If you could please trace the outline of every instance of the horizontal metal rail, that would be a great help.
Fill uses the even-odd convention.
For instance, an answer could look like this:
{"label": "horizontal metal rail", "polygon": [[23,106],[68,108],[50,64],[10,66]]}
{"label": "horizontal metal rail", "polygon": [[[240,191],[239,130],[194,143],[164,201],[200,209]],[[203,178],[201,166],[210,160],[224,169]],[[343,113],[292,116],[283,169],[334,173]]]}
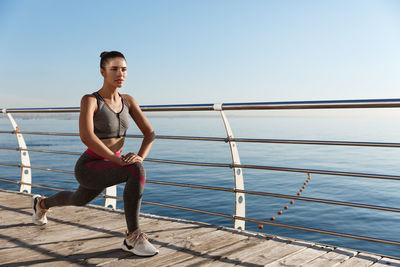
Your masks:
{"label": "horizontal metal rail", "polygon": [[[203,141],[211,141],[230,142],[228,141],[237,142],[260,143],[268,143],[291,144],[318,145],[324,145],[347,146],[355,146],[378,147],[400,147],[400,143],[376,142],[368,142],[346,141],[335,141],[313,140],[304,140],[282,139],[266,139],[244,138],[230,138],[208,137],[184,136],[173,136],[157,135],[156,139],[182,140]],[[141,138],[144,136],[138,135],[127,135],[127,137],[134,138]]]}
{"label": "horizontal metal rail", "polygon": [[39,167],[32,166],[28,166],[20,164],[2,163],[0,163],[0,166],[18,167],[21,168],[29,168],[33,169],[46,171],[53,172],[61,173],[74,174],[74,172],[72,171],[68,171],[55,169]]}
{"label": "horizontal metal rail", "polygon": [[400,180],[400,176],[392,175],[373,174],[365,173],[350,172],[336,171],[321,170],[309,169],[296,168],[282,167],[267,166],[249,165],[237,165],[232,167],[243,168],[253,169],[270,170],[275,171],[296,172],[305,173],[320,174],[329,175],[342,176],[346,176],[364,178],[382,179],[393,180]]}
{"label": "horizontal metal rail", "polygon": [[[248,190],[244,190],[229,188],[208,186],[191,184],[177,183],[168,182],[151,180],[146,180],[146,183],[150,183],[164,185],[192,188],[210,190],[227,192],[236,193],[236,192],[241,193],[278,198],[298,200],[303,201],[320,203],[345,206],[361,208],[379,210],[393,212],[400,212],[399,208],[371,205],[350,202],[346,202],[331,200],[315,198],[311,198],[296,196],[264,192]],[[73,172],[62,170],[57,170],[45,168],[36,167],[32,167],[32,169],[35,169],[47,171],[52,171],[62,173],[66,173],[73,174]],[[19,167],[18,164],[14,164],[0,163],[0,165],[16,167]],[[21,182],[14,182],[10,180],[2,179],[1,181],[14,183],[21,184]],[[31,185],[32,184],[24,183],[23,184]],[[51,188],[45,188],[48,189],[53,189]]]}
{"label": "horizontal metal rail", "polygon": [[372,209],[393,212],[400,212],[399,208],[388,207],[382,206],[370,205],[358,203],[337,201],[324,199],[303,197],[297,196],[264,192],[245,190],[230,188],[217,187],[198,185],[192,184],[176,183],[160,181],[150,180],[146,180],[147,183],[150,183],[164,185],[192,188],[219,191],[236,193],[236,192],[254,195],[264,196],[271,197],[298,200],[312,202],[328,204],[345,206],[361,208]]}
{"label": "horizontal metal rail", "polygon": [[72,152],[60,151],[49,150],[33,149],[28,149],[16,148],[4,147],[0,147],[0,150],[10,150],[21,151],[36,152],[45,153],[60,154],[71,155],[75,155],[79,156],[83,153]]}
{"label": "horizontal metal rail", "polygon": [[333,141],[311,140],[301,140],[279,139],[261,139],[239,138],[231,138],[230,140],[237,142],[241,142],[262,143],[271,143],[288,144],[292,144],[315,145],[323,145],[346,146],[355,146],[376,147],[400,147],[400,143],[377,142],[366,142],[344,141]]}
{"label": "horizontal metal rail", "polygon": [[19,185],[24,184],[24,185],[28,185],[32,187],[44,189],[56,191],[63,191],[66,189],[62,189],[50,187],[44,186],[28,183],[26,183],[18,181],[14,181],[6,179],[0,178],[1,183],[2,182],[5,182]]}
{"label": "horizontal metal rail", "polygon": [[[216,163],[192,162],[186,161],[179,161],[159,159],[146,158],[145,161],[150,162],[162,163],[183,165],[196,166],[216,167],[235,168],[244,168],[251,169],[270,170],[275,171],[294,172],[307,173],[329,175],[342,176],[351,177],[368,178],[377,179],[396,180],[400,180],[400,176],[364,173],[351,172],[322,170],[310,169],[294,168],[284,167],[268,166],[254,165],[236,164]],[[0,147],[0,149],[31,151],[36,152],[51,153],[60,154],[79,155],[82,153],[70,152],[61,152],[45,150],[29,149],[20,149],[16,148]],[[28,166],[19,164],[8,164],[0,163],[0,165],[21,167],[30,168],[34,169],[39,167]],[[50,170],[52,169],[40,168],[40,170]],[[53,170],[57,172],[61,172],[63,171],[57,170]]]}
{"label": "horizontal metal rail", "polygon": [[48,107],[44,108],[16,108],[2,109],[2,112],[5,113],[73,113],[80,112],[80,107]]}
{"label": "horizontal metal rail", "polygon": [[[158,135],[154,138],[158,139],[171,140],[186,140],[197,141],[211,141],[224,142],[226,143],[230,141],[235,142],[260,143],[267,143],[290,144],[317,145],[349,146],[374,147],[400,147],[400,143],[386,142],[367,142],[347,141],[343,141],[309,140],[278,139],[266,139],[244,138],[232,138],[210,137],[186,136],[176,136]],[[29,135],[39,135],[62,136],[80,136],[76,133],[65,133],[45,132],[41,132],[21,131],[17,133]],[[127,135],[126,138],[143,138],[143,135]],[[0,134],[15,134],[15,131],[0,131]]]}
{"label": "horizontal metal rail", "polygon": [[[56,188],[52,187],[43,186],[29,183],[26,183],[18,181],[14,181],[6,179],[0,178],[0,182],[5,182],[19,185],[21,184],[28,185],[32,187],[44,189],[48,190],[59,191],[64,191],[65,189]],[[104,194],[101,194],[96,197],[105,198],[112,198],[122,200],[124,199],[120,197],[111,196],[108,196]]]}
{"label": "horizontal metal rail", "polygon": [[[365,100],[338,100],[316,101],[300,101],[278,102],[264,102],[242,103],[222,103],[221,106],[222,110],[252,110],[285,109],[328,109],[361,108],[387,108],[400,107],[400,99],[367,99]],[[155,105],[141,106],[142,111],[209,111],[214,110],[214,104],[189,104],[187,105]]]}
{"label": "horizontal metal rail", "polygon": [[[363,99],[359,100],[334,100],[312,101],[293,101],[271,102],[234,103],[221,103],[219,106],[224,110],[264,110],[275,109],[273,110],[282,109],[280,110],[289,109],[336,109],[359,108],[396,108],[400,107],[400,99]],[[143,105],[139,107],[145,112],[154,111],[211,111],[215,110],[215,104],[180,104],[176,105]],[[2,109],[2,113],[61,113],[80,112],[80,107],[54,107],[52,108],[16,108]]]}
{"label": "horizontal metal rail", "polygon": [[400,176],[375,174],[363,173],[350,172],[336,171],[320,170],[310,169],[292,168],[286,167],[264,166],[256,165],[232,164],[210,163],[195,162],[166,160],[146,158],[146,161],[153,162],[173,164],[177,164],[195,166],[221,167],[237,168],[241,168],[256,169],[278,171],[293,172],[308,173],[330,175],[343,176],[347,176],[365,178],[383,179],[394,180],[400,180]]}
{"label": "horizontal metal rail", "polygon": [[42,135],[59,136],[79,136],[79,134],[75,133],[64,133],[46,132],[40,132],[22,131],[17,131],[19,132],[13,131],[0,131],[0,134],[4,133],[13,134],[19,133],[29,135]]}

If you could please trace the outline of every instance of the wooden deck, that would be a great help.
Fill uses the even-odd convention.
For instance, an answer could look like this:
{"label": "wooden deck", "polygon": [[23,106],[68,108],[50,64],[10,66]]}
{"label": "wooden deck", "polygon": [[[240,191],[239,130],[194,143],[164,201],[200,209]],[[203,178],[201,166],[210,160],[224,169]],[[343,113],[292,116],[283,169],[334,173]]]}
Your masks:
{"label": "wooden deck", "polygon": [[48,224],[44,226],[36,226],[31,223],[30,195],[0,190],[0,266],[152,266],[314,266],[400,266],[400,261],[375,255],[302,241],[270,236],[246,231],[237,231],[233,229],[196,222],[144,214],[140,218],[141,227],[148,235],[152,243],[161,250],[155,257],[141,258],[119,249],[124,237],[125,223],[124,214],[120,211],[115,211],[95,206],[54,208],[48,217]]}

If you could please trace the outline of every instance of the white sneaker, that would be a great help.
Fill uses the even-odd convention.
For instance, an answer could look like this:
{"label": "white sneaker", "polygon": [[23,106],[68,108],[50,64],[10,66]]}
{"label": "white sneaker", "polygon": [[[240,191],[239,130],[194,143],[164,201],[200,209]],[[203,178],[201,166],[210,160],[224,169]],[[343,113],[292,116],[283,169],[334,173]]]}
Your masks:
{"label": "white sneaker", "polygon": [[125,252],[126,251],[130,252],[138,256],[153,256],[155,255],[160,251],[154,247],[148,240],[148,238],[146,234],[140,231],[140,229],[137,229],[137,230],[128,236],[128,234],[126,237],[123,243],[122,248]]}
{"label": "white sneaker", "polygon": [[48,209],[43,209],[40,205],[40,201],[42,198],[42,196],[40,195],[34,195],[32,198],[32,207],[33,213],[32,218],[32,222],[37,225],[43,225],[47,223],[47,219],[46,214],[48,211]]}

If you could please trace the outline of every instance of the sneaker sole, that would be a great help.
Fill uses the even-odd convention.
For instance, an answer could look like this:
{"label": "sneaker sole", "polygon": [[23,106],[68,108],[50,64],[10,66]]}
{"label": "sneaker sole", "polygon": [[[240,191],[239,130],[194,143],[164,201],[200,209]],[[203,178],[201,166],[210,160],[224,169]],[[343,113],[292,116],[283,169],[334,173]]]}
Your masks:
{"label": "sneaker sole", "polygon": [[132,253],[137,256],[144,257],[151,257],[156,255],[160,252],[157,250],[158,251],[154,254],[143,254],[134,250],[135,249],[130,249],[123,244],[121,248],[122,248],[122,250]]}

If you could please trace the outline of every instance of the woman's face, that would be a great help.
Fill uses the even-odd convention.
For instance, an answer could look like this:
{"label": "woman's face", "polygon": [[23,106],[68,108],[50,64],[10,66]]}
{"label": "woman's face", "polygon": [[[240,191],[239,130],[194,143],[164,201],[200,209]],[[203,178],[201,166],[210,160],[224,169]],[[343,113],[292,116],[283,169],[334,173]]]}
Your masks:
{"label": "woman's face", "polygon": [[101,73],[104,78],[104,83],[110,86],[117,87],[119,88],[122,87],[125,81],[127,74],[127,65],[125,59],[121,58],[113,58],[108,60],[105,65],[103,70],[103,68],[100,69]]}

